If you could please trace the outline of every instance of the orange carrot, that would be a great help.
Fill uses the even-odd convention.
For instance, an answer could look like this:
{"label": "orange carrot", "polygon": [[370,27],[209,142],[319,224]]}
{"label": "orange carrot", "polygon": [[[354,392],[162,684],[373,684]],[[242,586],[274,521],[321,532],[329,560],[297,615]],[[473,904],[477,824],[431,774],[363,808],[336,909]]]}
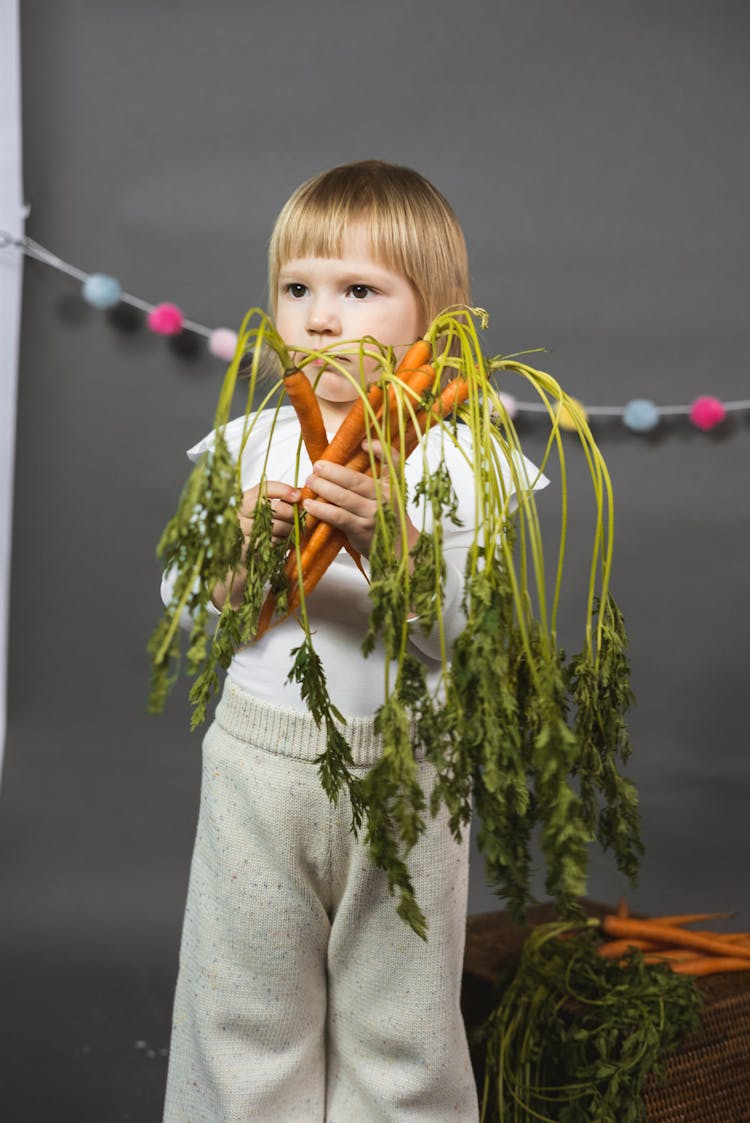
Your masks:
{"label": "orange carrot", "polygon": [[[334,460],[341,464],[340,456],[345,456],[349,443],[354,441],[354,429],[360,423],[358,414],[362,414],[362,428],[361,445],[365,435],[366,408],[362,399],[357,399],[345,420],[347,428],[341,436],[341,426],[329,449],[328,437],[318,402],[309,379],[303,372],[294,368],[284,373],[284,388],[300,422],[304,444],[312,463],[321,459]],[[405,354],[396,372],[407,378],[430,354],[430,346],[425,339],[419,339]],[[375,411],[382,410],[383,391],[381,386],[374,384],[368,394],[368,402]],[[358,551],[346,544],[347,551],[363,574],[364,570]],[[311,487],[303,486],[300,502],[317,497]]]}
{"label": "orange carrot", "polygon": [[[306,597],[312,591],[341,548],[345,536],[329,524],[319,523],[306,540],[301,559],[303,578],[303,587]],[[446,416],[468,396],[468,384],[465,379],[456,378],[450,382],[431,409],[437,416]],[[421,431],[411,423],[406,428],[403,454],[408,457],[416,446],[421,436]],[[289,597],[289,611],[297,607],[299,591],[294,587]],[[431,368],[425,367],[425,378],[432,378]],[[397,438],[393,443],[393,447],[397,449],[399,442]],[[427,411],[421,411],[424,417]]]}
{"label": "orange carrot", "polygon": [[697,934],[712,937],[724,941],[729,945],[742,944],[750,944],[750,933],[742,932],[724,932],[718,933],[711,930],[692,930]]}
{"label": "orange carrot", "polygon": [[604,958],[618,958],[623,956],[632,949],[636,949],[644,951],[656,951],[659,945],[653,941],[639,938],[623,938],[604,941],[597,949],[597,953]]}
{"label": "orange carrot", "polygon": [[271,625],[275,607],[275,598],[273,593],[269,592],[266,597],[260,611],[258,621],[255,632],[254,639],[256,640],[262,637]]}
{"label": "orange carrot", "polygon": [[[726,953],[726,944],[715,936],[704,936],[675,925],[658,924],[645,920],[639,920],[608,915],[601,920],[601,929],[605,934],[620,938],[640,938],[659,941],[668,947],[687,947],[703,952],[722,955]],[[746,949],[741,945],[733,945],[734,954],[744,956],[750,963],[750,948]]]}
{"label": "orange carrot", "polygon": [[644,959],[646,962],[673,961],[687,961],[696,958],[695,952],[689,949],[664,948],[658,951],[649,951],[644,954]]}
{"label": "orange carrot", "polygon": [[[312,592],[340,551],[346,540],[344,533],[330,524],[320,521],[305,546],[302,556],[303,589],[306,597]],[[295,582],[289,593],[288,602],[288,611],[292,612],[298,607],[301,600],[299,582]]]}
{"label": "orange carrot", "polygon": [[[412,398],[418,400],[427,389],[433,384],[435,375],[432,367],[425,363],[419,366],[414,366],[423,355],[429,356],[429,345],[424,340],[420,340],[409,349],[396,370],[401,380],[405,382]],[[369,452],[360,447],[347,462],[347,468],[371,475],[372,465]],[[395,389],[392,385],[388,393],[389,423],[392,430],[398,423],[398,400]],[[343,545],[362,574],[367,577],[359,554],[344,537]],[[305,486],[302,490],[301,503],[306,498],[320,498],[309,488]],[[306,537],[312,532],[317,521],[308,516],[308,524],[306,528]],[[382,401],[376,412],[378,419],[382,420],[385,405]],[[317,459],[333,460],[333,455],[327,453],[327,448]],[[379,475],[380,465],[376,462],[376,469]],[[363,412],[363,424],[367,422]]]}
{"label": "orange carrot", "polygon": [[[412,373],[406,383],[408,390],[408,395],[413,408],[417,408],[424,393],[432,387],[435,377],[434,369],[430,364],[425,364]],[[392,435],[391,446],[397,448],[400,437],[399,430],[399,396],[395,386],[391,384],[388,395],[388,413],[387,429]],[[372,474],[372,463],[369,451],[359,447],[347,462],[347,468],[366,474]],[[407,434],[413,425],[411,414],[405,416],[404,433]],[[378,419],[382,422],[386,409],[381,409]],[[376,461],[376,473],[380,474],[381,465]]]}
{"label": "orange carrot", "polygon": [[724,972],[745,971],[750,971],[750,961],[745,958],[725,956],[706,956],[670,963],[670,967],[675,973],[696,976],[705,976]]}
{"label": "orange carrot", "polygon": [[449,382],[440,396],[428,410],[423,410],[418,413],[416,419],[416,427],[412,422],[407,429],[404,441],[404,447],[401,451],[405,458],[409,456],[422,438],[430,411],[434,416],[444,418],[450,415],[467,398],[469,391],[469,384],[467,380],[457,377]]}
{"label": "orange carrot", "polygon": [[323,455],[329,443],[319,404],[308,377],[296,367],[284,372],[284,388],[291,404],[294,408],[298,418],[302,435],[308,454],[313,462]]}
{"label": "orange carrot", "polygon": [[704,913],[684,914],[666,915],[646,918],[649,923],[660,925],[677,925],[681,926],[696,923],[700,923],[717,919],[729,919],[735,914],[731,912],[716,912],[714,913]]}
{"label": "orange carrot", "polygon": [[[410,395],[418,400],[426,390],[430,388],[434,381],[434,369],[426,363],[412,372],[403,369],[406,358],[399,367],[400,375],[409,387]],[[372,474],[372,463],[369,451],[360,447],[366,436],[364,428],[360,445],[344,463],[349,469],[368,475]],[[395,428],[398,423],[398,400],[393,385],[389,389],[388,403],[390,415],[390,428]],[[305,524],[304,541],[308,541],[319,521],[315,516],[307,515]],[[286,575],[290,582],[297,569],[295,553],[292,549],[287,559]],[[359,554],[344,540],[344,546],[353,558],[360,571],[364,573]],[[319,498],[312,489],[304,486],[299,503],[303,503],[306,498]],[[380,406],[375,412],[381,421],[384,410],[382,401]],[[331,462],[332,456],[327,452],[325,456],[319,458]],[[416,346],[410,350],[417,356]],[[329,447],[333,447],[336,436]],[[376,469],[380,466],[376,463]]]}
{"label": "orange carrot", "polygon": [[[285,568],[290,587],[287,614],[295,610],[300,603],[299,570],[302,574],[302,588],[306,597],[313,590],[343,546],[347,544],[345,535],[331,524],[307,518],[299,563],[295,549],[290,549]],[[360,397],[353,405],[336,434],[320,459],[342,463],[355,470],[370,474],[373,468],[369,453],[360,447],[366,435],[366,405]],[[429,344],[421,339],[410,348],[399,365],[397,373],[406,384],[412,397],[417,400],[434,384],[434,369],[423,360],[430,352]],[[389,422],[392,428],[397,424],[399,404],[397,392],[391,385],[386,403],[379,385],[374,383],[368,394],[368,403],[380,418],[389,409]],[[468,395],[468,382],[454,378],[431,408],[439,416],[445,416]],[[257,639],[268,629],[273,617],[273,599],[270,593],[262,608],[256,633]],[[404,454],[409,456],[421,437],[421,431],[409,419],[404,439]],[[346,449],[352,450],[346,460],[342,460]],[[396,437],[392,446],[397,449],[400,442]],[[422,418],[426,416],[426,411],[421,411]]]}
{"label": "orange carrot", "polygon": [[424,338],[420,338],[413,343],[407,350],[402,357],[396,369],[396,374],[401,377],[417,370],[424,365],[429,362],[432,352],[431,344]]}
{"label": "orange carrot", "polygon": [[[376,412],[382,407],[384,394],[382,385],[376,381],[370,386],[367,396],[367,403],[360,397],[355,401],[322,455],[315,459],[322,459],[344,464],[354,455],[366,435],[367,404]],[[425,364],[430,357],[431,347],[427,341],[420,339],[409,348],[399,364],[396,373],[399,377],[415,372]]]}
{"label": "orange carrot", "polygon": [[470,387],[468,380],[457,376],[447,384],[440,397],[433,407],[433,412],[442,417],[448,416],[461,404],[467,399]]}

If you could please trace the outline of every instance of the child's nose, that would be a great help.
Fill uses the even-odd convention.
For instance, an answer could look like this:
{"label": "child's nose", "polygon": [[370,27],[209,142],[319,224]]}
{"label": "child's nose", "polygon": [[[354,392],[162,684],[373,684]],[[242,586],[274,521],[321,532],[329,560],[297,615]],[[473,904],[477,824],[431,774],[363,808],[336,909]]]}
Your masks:
{"label": "child's nose", "polygon": [[318,335],[329,335],[340,334],[341,329],[338,315],[331,302],[323,299],[319,299],[312,302],[309,307],[306,326],[308,333]]}

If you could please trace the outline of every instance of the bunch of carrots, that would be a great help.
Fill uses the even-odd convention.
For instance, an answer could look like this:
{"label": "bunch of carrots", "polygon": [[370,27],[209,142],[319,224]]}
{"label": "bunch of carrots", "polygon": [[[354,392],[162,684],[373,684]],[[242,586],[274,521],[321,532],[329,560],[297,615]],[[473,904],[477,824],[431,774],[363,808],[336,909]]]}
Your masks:
{"label": "bunch of carrots", "polygon": [[641,952],[646,963],[667,963],[675,973],[699,977],[726,972],[750,971],[750,932],[719,933],[690,926],[727,918],[731,913],[698,913],[642,918],[632,917],[625,902],[621,901],[615,913],[605,915],[599,925],[605,940],[598,946],[598,954],[608,959],[621,960],[634,950]]}
{"label": "bunch of carrots", "polygon": [[[381,382],[372,383],[366,397],[358,397],[329,444],[319,405],[309,378],[297,367],[284,373],[284,387],[287,397],[297,414],[305,447],[312,462],[320,460],[336,463],[366,474],[379,473],[381,466],[362,445],[376,425],[392,433],[391,450],[405,459],[413,452],[430,420],[449,416],[469,395],[469,382],[460,376],[453,378],[439,394],[431,395],[435,385],[435,369],[430,363],[432,349],[428,340],[421,338],[409,348],[396,369],[396,379],[385,387]],[[342,531],[306,514],[298,555],[296,544],[290,547],[285,566],[288,595],[285,617],[299,607],[302,594],[308,597],[342,548],[346,548],[361,569],[360,557],[349,545]],[[276,596],[270,591],[260,613],[255,639],[260,638],[271,626],[276,606]],[[399,413],[407,398],[411,406],[403,428],[399,435]],[[304,487],[300,500],[317,497],[310,488]],[[425,394],[430,394],[431,404],[424,406]],[[399,390],[405,397],[399,400]]]}

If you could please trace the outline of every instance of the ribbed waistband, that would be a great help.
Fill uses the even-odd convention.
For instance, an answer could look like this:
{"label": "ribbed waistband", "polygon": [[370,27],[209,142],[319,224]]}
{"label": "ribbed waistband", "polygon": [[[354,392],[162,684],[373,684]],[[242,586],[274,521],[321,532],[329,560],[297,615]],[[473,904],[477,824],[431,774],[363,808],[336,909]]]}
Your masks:
{"label": "ribbed waistband", "polygon": [[[324,728],[318,728],[309,713],[270,703],[250,695],[230,680],[226,678],[222,696],[216,708],[215,721],[230,736],[264,751],[312,763],[326,749],[326,733]],[[372,767],[382,756],[382,739],[374,734],[374,719],[370,717],[349,717],[344,725],[337,725],[350,746],[355,767]]]}

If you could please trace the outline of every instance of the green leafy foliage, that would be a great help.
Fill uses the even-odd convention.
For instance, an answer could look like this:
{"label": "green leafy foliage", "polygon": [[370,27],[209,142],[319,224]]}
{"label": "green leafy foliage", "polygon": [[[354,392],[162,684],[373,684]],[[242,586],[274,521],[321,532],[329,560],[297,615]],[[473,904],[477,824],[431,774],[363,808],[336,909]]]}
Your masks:
{"label": "green leafy foliage", "polygon": [[667,964],[649,965],[637,951],[618,963],[596,954],[599,938],[593,927],[554,922],[534,928],[525,942],[519,963],[498,984],[499,1003],[477,1037],[485,1059],[485,1080],[481,1116],[482,1123],[639,1123],[645,1119],[642,1091],[647,1077],[660,1072],[664,1061],[699,1020],[702,998],[693,978],[674,974]]}
{"label": "green leafy foliage", "polygon": [[293,662],[287,681],[299,683],[301,696],[318,728],[324,728],[326,735],[326,749],[315,761],[318,766],[322,785],[329,799],[335,804],[343,787],[348,789],[352,810],[352,826],[355,836],[361,829],[367,808],[361,781],[352,770],[353,759],[350,747],[342,731],[345,720],[331,701],[322,664],[313,646],[311,634],[306,630],[305,638],[299,646],[292,650]]}
{"label": "green leafy foliage", "polygon": [[579,760],[574,770],[579,780],[584,820],[589,831],[598,838],[603,848],[612,850],[619,869],[633,882],[643,850],[640,839],[637,794],[634,785],[618,771],[618,757],[626,762],[631,751],[625,717],[633,699],[630,687],[630,670],[626,654],[627,640],[622,616],[610,594],[603,605],[596,601],[594,612],[602,617],[598,662],[586,651],[571,661],[568,671],[568,687],[576,708],[575,735],[579,750]]}
{"label": "green leafy foliage", "polygon": [[175,575],[171,602],[150,639],[148,649],[152,663],[152,677],[149,704],[153,712],[159,712],[179,669],[179,624],[184,612],[192,619],[187,654],[188,674],[199,674],[203,692],[216,676],[209,655],[210,644],[208,633],[211,621],[211,599],[215,586],[240,565],[242,537],[237,520],[237,510],[241,497],[236,468],[222,434],[218,432],[213,448],[205,453],[190,474],[175,514],[167,525],[157,548],[157,553],[166,568],[173,570]]}

